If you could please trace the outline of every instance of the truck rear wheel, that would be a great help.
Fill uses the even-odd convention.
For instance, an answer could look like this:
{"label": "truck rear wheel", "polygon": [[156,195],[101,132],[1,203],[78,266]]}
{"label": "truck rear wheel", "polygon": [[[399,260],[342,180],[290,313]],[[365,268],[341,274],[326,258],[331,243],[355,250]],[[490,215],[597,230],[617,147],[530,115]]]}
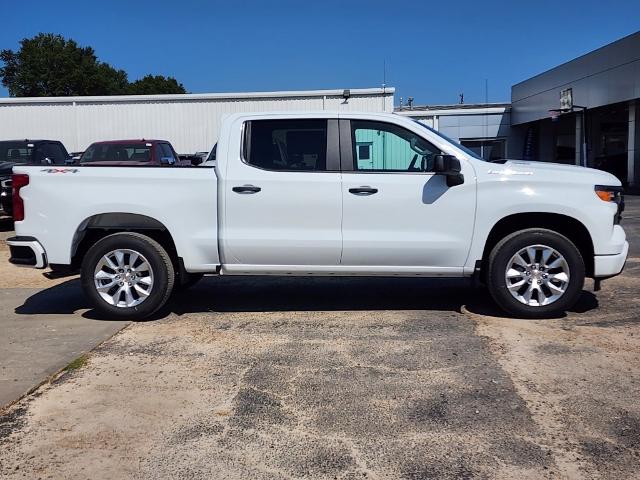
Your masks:
{"label": "truck rear wheel", "polygon": [[521,318],[547,318],[560,315],[575,305],[581,293],[584,284],[585,268],[583,259],[579,251],[571,241],[559,233],[549,230],[536,228],[518,231],[506,237],[495,246],[490,255],[487,276],[489,291],[499,307],[511,315]]}
{"label": "truck rear wheel", "polygon": [[175,274],[171,260],[165,249],[156,241],[144,235],[132,232],[111,234],[96,243],[85,255],[81,268],[81,281],[83,289],[97,310],[111,318],[136,320],[150,316],[162,307],[168,299],[173,289]]}

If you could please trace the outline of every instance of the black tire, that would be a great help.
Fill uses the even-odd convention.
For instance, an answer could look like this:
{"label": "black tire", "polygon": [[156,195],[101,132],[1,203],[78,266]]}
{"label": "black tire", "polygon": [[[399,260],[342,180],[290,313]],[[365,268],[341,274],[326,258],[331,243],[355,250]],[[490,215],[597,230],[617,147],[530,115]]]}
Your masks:
{"label": "black tire", "polygon": [[[142,234],[131,232],[113,234],[103,238],[91,247],[83,259],[81,270],[81,282],[84,292],[97,310],[109,318],[118,319],[136,320],[146,318],[160,309],[167,301],[170,296],[174,286],[175,274],[172,262],[165,249],[156,241]],[[140,304],[131,307],[111,305],[101,297],[96,288],[94,280],[94,273],[97,266],[102,257],[110,252],[119,249],[134,250],[144,256],[151,267],[154,279],[148,295]]]}
{"label": "black tire", "polygon": [[178,293],[186,290],[198,283],[205,275],[201,273],[190,273],[186,272],[181,274],[182,278],[177,277],[174,287],[174,292]]}
{"label": "black tire", "polygon": [[[517,318],[547,318],[558,317],[574,306],[580,296],[584,285],[585,271],[584,261],[580,252],[572,242],[564,236],[551,230],[536,228],[532,228],[519,231],[509,235],[500,241],[493,249],[489,258],[488,267],[487,282],[490,294],[501,309]],[[521,302],[510,293],[505,276],[508,264],[514,255],[525,248],[533,245],[544,245],[556,250],[565,260],[570,272],[568,284],[564,293],[556,300],[548,305],[532,306]]]}

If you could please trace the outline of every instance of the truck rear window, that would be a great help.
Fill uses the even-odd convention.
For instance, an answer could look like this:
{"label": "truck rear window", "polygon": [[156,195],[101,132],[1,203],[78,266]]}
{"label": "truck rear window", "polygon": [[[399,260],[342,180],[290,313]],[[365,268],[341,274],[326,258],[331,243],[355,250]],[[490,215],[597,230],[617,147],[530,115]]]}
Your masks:
{"label": "truck rear window", "polygon": [[85,163],[102,161],[125,162],[147,162],[151,161],[151,147],[141,144],[93,144],[84,153],[80,159],[80,163]]}
{"label": "truck rear window", "polygon": [[0,161],[5,162],[26,163],[30,161],[33,147],[24,142],[0,142]]}
{"label": "truck rear window", "polygon": [[247,123],[245,137],[244,156],[245,162],[256,167],[271,170],[300,171],[326,171],[327,120],[302,119],[300,120],[256,120]]}

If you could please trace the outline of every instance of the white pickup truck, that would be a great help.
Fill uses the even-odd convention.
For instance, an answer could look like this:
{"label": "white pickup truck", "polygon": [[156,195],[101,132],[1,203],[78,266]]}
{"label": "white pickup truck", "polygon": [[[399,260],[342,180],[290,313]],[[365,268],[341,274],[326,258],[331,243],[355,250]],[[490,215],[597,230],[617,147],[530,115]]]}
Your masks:
{"label": "white pickup truck", "polygon": [[606,172],[568,165],[518,161],[491,164],[423,124],[393,114],[319,112],[236,114],[224,119],[220,133],[215,167],[153,168],[82,166],[54,168],[15,166],[13,180],[16,237],[9,239],[12,264],[81,272],[82,287],[97,309],[112,317],[136,319],[149,316],[163,306],[174,289],[189,286],[204,275],[271,275],[476,277],[485,283],[497,304],[513,316],[535,318],[556,315],[575,305],[587,276],[598,280],[620,274],[629,248],[619,217],[624,206],[620,181]]}

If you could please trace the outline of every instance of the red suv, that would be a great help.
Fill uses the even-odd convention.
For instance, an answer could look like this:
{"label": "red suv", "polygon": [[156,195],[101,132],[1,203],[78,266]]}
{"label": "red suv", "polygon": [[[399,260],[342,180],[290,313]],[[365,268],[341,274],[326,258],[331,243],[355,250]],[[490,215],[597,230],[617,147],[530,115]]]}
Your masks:
{"label": "red suv", "polygon": [[90,145],[79,159],[79,165],[110,166],[172,166],[191,165],[190,162],[181,160],[169,142],[162,140],[121,140],[97,142]]}

